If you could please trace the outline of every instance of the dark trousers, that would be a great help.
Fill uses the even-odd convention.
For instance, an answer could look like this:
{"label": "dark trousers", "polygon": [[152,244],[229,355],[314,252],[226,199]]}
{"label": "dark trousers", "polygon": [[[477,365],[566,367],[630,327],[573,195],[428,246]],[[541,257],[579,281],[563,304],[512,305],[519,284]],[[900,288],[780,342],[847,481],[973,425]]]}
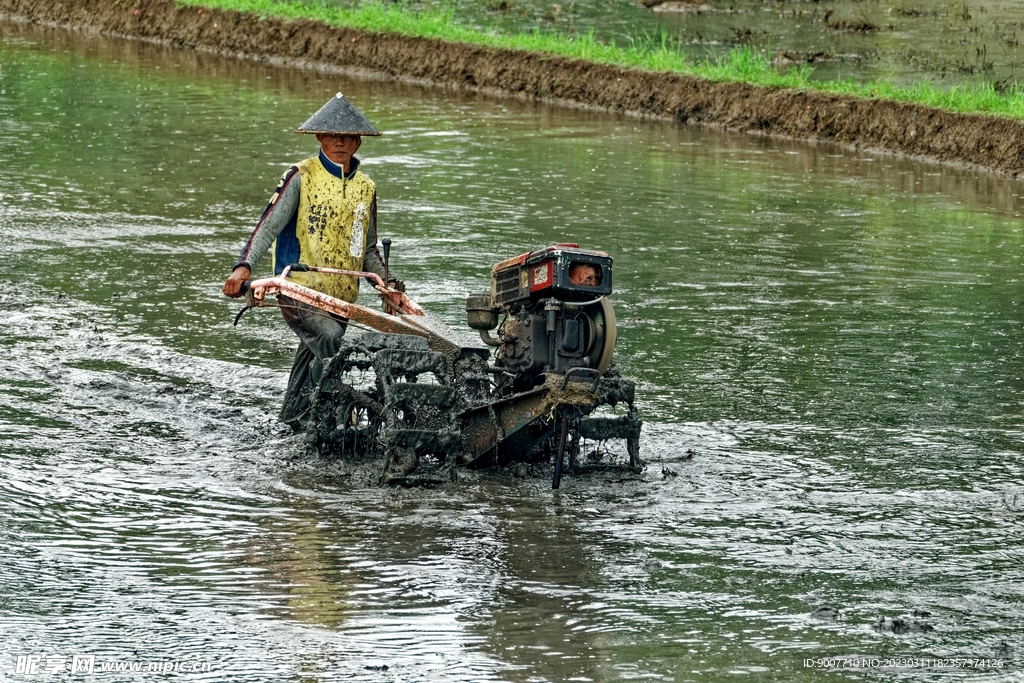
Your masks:
{"label": "dark trousers", "polygon": [[285,322],[300,339],[293,363],[279,419],[298,430],[303,428],[310,404],[310,396],[320,379],[322,364],[338,353],[348,322],[339,317],[286,296],[280,295],[278,301]]}

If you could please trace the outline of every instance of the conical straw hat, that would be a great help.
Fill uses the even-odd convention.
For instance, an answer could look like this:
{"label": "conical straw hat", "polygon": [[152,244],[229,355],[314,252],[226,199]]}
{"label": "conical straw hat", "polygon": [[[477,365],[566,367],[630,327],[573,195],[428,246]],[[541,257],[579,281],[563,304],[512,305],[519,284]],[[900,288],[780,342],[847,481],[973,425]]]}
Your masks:
{"label": "conical straw hat", "polygon": [[341,135],[380,136],[381,134],[367,119],[340,91],[294,132],[300,133],[315,134],[319,133]]}

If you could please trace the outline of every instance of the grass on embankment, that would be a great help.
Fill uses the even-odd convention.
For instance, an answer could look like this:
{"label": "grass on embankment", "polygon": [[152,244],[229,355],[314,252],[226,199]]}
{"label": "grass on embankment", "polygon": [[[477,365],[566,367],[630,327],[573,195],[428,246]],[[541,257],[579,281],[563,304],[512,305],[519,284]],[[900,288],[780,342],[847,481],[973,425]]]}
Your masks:
{"label": "grass on embankment", "polygon": [[884,82],[823,81],[810,79],[812,69],[805,65],[780,71],[771,64],[768,57],[750,48],[737,48],[720,59],[693,60],[664,37],[635,39],[628,48],[600,43],[592,34],[570,36],[537,31],[512,33],[485,32],[456,24],[452,12],[412,12],[397,5],[386,6],[377,2],[366,3],[354,8],[289,0],[176,0],[179,5],[236,11],[283,19],[308,19],[330,26],[424,38],[563,56],[602,64],[689,75],[715,82],[742,82],[761,86],[809,90],[868,99],[882,99],[928,106],[959,113],[981,113],[1024,120],[1024,88],[1016,84],[1012,90],[997,92],[993,84],[958,86],[944,91],[924,81],[916,87],[903,87]]}

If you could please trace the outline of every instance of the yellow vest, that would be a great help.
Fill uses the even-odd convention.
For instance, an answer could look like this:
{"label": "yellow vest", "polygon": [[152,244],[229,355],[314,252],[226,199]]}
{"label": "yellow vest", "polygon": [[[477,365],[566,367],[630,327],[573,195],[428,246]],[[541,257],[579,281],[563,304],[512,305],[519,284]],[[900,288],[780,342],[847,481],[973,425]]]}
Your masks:
{"label": "yellow vest", "polygon": [[[349,179],[338,178],[325,169],[318,157],[312,157],[297,164],[301,176],[300,196],[295,228],[301,263],[311,266],[361,271],[363,267],[370,216],[375,195],[375,184],[359,170]],[[357,277],[312,273],[292,273],[290,279],[329,295],[350,302],[356,302],[359,282]]]}

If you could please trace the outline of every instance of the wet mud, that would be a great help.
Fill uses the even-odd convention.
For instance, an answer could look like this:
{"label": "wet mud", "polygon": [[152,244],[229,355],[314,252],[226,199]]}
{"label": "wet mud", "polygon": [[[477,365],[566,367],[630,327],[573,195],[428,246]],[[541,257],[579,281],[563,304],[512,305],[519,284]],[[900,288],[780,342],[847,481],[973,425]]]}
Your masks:
{"label": "wet mud", "polygon": [[74,0],[55,4],[38,0],[0,0],[0,13],[8,19],[150,41],[247,58],[486,93],[717,127],[748,133],[830,143],[1017,176],[1024,174],[1024,124],[992,116],[957,114],[921,106],[737,84],[718,84],[687,76],[650,73],[556,57],[330,27],[310,21],[284,21],[231,12],[181,7],[165,0],[142,0],[132,3],[109,0]]}

